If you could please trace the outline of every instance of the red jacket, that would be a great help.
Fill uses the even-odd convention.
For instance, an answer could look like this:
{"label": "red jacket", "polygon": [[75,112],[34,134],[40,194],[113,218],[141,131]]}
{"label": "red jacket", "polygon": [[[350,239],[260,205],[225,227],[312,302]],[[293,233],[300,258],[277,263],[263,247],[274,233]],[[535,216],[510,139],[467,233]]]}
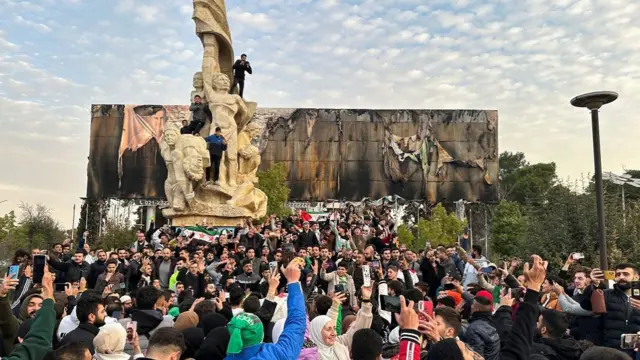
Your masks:
{"label": "red jacket", "polygon": [[400,347],[399,360],[420,360],[420,355],[421,351],[420,346],[420,334],[417,330],[407,329],[402,329],[400,333]]}

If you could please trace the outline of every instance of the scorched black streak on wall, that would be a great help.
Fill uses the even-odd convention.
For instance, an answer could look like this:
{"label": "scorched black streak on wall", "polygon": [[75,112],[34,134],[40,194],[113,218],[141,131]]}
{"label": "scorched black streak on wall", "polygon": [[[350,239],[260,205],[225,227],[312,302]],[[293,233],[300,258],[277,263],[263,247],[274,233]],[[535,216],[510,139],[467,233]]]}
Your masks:
{"label": "scorched black streak on wall", "polygon": [[[263,127],[262,136],[256,140],[262,152],[261,168],[265,169],[278,162],[285,164],[292,200],[314,200],[337,199],[359,200],[364,197],[377,198],[394,193],[408,199],[424,199],[447,202],[463,199],[470,201],[492,202],[497,200],[498,152],[498,111],[472,110],[364,110],[342,109],[282,109],[258,108],[252,119]],[[167,171],[156,140],[152,138],[136,151],[125,150],[122,157],[122,177],[118,172],[118,158],[122,142],[125,119],[125,105],[93,105],[92,110],[91,139],[88,169],[87,197],[94,199],[111,197],[157,199],[164,199],[164,183]],[[129,108],[147,120],[180,126],[180,120],[189,119],[188,105],[141,105]]]}
{"label": "scorched black streak on wall", "polygon": [[255,117],[265,125],[261,146],[262,150],[262,169],[266,169],[275,163],[284,163],[287,167],[291,198],[298,200],[349,199],[358,201],[364,197],[377,198],[394,193],[408,199],[427,199],[431,201],[454,201],[460,199],[471,201],[493,202],[497,200],[498,162],[497,111],[473,110],[358,110],[336,109],[259,109]]}

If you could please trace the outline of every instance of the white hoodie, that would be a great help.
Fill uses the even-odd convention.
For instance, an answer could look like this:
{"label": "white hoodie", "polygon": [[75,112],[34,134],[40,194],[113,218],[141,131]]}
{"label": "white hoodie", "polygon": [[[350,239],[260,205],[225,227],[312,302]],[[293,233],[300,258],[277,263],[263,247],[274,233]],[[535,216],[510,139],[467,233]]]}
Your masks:
{"label": "white hoodie", "polygon": [[58,340],[61,341],[64,336],[78,327],[79,323],[76,312],[75,306],[70,315],[65,316],[61,321],[58,328],[57,335]]}

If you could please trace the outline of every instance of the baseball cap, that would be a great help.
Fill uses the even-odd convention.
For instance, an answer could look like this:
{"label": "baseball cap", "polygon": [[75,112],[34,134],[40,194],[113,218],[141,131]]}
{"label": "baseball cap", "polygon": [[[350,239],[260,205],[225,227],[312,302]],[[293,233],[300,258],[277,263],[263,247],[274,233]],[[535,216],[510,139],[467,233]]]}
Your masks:
{"label": "baseball cap", "polygon": [[131,302],[132,300],[133,299],[129,296],[127,295],[123,295],[125,296],[120,297],[120,302],[122,303]]}
{"label": "baseball cap", "polygon": [[484,273],[490,273],[497,269],[497,265],[494,263],[490,263],[485,267],[481,268],[481,271]]}

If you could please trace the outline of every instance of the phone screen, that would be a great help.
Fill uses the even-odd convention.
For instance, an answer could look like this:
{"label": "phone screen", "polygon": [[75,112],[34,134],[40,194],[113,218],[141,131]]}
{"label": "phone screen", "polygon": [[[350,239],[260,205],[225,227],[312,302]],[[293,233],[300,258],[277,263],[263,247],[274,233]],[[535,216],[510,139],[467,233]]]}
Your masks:
{"label": "phone screen", "polygon": [[640,300],[640,282],[636,281],[633,281],[632,284],[632,295],[631,297],[636,300]]}
{"label": "phone screen", "polygon": [[137,322],[133,321],[129,321],[131,322],[128,322],[126,327],[127,339],[129,341],[133,341],[134,335],[136,333],[137,329]]}
{"label": "phone screen", "polygon": [[372,268],[376,269],[377,270],[380,266],[380,262],[376,260],[375,259],[372,263]]}
{"label": "phone screen", "polygon": [[35,255],[34,258],[33,279],[34,284],[38,284],[42,283],[42,281],[44,274],[44,270],[46,263],[46,257],[43,255]]}
{"label": "phone screen", "polygon": [[119,320],[121,316],[121,311],[115,311],[113,312],[111,317],[115,319],[118,319]]}
{"label": "phone screen", "polygon": [[345,290],[344,286],[343,284],[339,284],[334,286],[334,290],[336,293],[339,292],[344,292]]}
{"label": "phone screen", "polygon": [[621,336],[621,349],[625,350],[634,349],[639,341],[640,339],[640,335],[638,334],[624,334],[622,335]]}
{"label": "phone screen", "polygon": [[13,265],[9,267],[8,276],[9,277],[15,279],[17,279],[19,274],[20,266],[18,265]]}

